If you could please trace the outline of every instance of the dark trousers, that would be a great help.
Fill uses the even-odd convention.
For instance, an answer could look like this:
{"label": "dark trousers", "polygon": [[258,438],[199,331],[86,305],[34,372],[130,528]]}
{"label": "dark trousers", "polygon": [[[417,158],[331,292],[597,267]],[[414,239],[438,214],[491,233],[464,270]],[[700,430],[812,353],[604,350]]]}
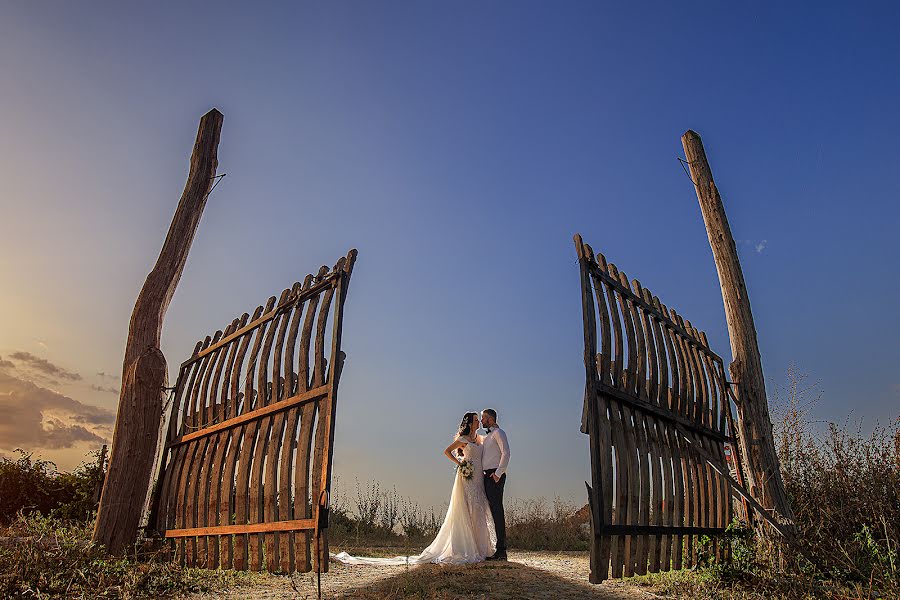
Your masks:
{"label": "dark trousers", "polygon": [[484,480],[485,491],[494,522],[497,536],[497,554],[505,555],[507,550],[506,543],[505,515],[503,505],[503,494],[506,478],[505,473],[501,476],[499,482],[495,482],[491,476],[497,469],[489,469],[485,471]]}

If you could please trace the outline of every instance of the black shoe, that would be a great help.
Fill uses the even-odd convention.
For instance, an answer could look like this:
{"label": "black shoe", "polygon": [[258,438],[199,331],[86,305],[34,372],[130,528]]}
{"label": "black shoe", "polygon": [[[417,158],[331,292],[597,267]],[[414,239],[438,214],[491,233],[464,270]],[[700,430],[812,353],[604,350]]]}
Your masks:
{"label": "black shoe", "polygon": [[501,553],[500,554],[499,552],[485,558],[487,559],[484,560],[493,561],[507,561],[507,556],[505,552]]}

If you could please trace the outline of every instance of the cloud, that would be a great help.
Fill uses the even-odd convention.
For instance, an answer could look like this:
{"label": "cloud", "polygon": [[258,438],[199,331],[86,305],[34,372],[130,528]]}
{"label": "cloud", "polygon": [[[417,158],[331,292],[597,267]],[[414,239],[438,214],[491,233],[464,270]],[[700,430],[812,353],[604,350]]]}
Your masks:
{"label": "cloud", "polygon": [[3,418],[0,422],[0,448],[9,449],[20,447],[28,449],[57,449],[70,448],[79,443],[86,442],[96,444],[107,443],[112,436],[115,414],[110,410],[83,403],[0,370],[0,410]]}
{"label": "cloud", "polygon": [[3,359],[1,355],[0,358],[0,368],[14,369],[15,367],[14,363],[10,361]]}
{"label": "cloud", "polygon": [[95,385],[93,384],[89,387],[93,390],[101,392],[106,392],[115,394],[119,394],[119,389],[112,387],[107,387],[100,385]]}
{"label": "cloud", "polygon": [[103,379],[113,380],[117,380],[119,379],[119,375],[115,375],[107,373],[103,371],[98,371],[96,375]]}
{"label": "cloud", "polygon": [[80,374],[67,370],[52,363],[45,359],[36,356],[28,352],[22,351],[11,353],[10,358],[21,362],[45,376],[50,376],[71,381],[80,381],[82,378]]}
{"label": "cloud", "polygon": [[735,243],[744,246],[752,246],[757,253],[762,253],[766,247],[768,243],[767,239],[756,241],[749,239],[735,239]]}

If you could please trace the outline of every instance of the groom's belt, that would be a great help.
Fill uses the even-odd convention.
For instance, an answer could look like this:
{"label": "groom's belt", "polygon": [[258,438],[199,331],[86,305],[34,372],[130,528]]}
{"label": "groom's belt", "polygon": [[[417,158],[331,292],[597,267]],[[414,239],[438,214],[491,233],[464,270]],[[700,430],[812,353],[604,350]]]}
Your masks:
{"label": "groom's belt", "polygon": [[495,473],[497,469],[498,468],[493,468],[489,469],[485,469],[484,472],[485,475],[491,475]]}

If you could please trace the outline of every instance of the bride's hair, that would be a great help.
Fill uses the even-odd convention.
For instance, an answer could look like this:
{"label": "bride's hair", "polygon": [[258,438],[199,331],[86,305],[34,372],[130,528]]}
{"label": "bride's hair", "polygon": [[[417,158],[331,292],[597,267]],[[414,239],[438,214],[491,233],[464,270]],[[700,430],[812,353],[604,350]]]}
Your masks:
{"label": "bride's hair", "polygon": [[478,414],[474,412],[466,412],[463,417],[459,427],[458,434],[460,436],[465,436],[471,434],[471,429],[474,419]]}

